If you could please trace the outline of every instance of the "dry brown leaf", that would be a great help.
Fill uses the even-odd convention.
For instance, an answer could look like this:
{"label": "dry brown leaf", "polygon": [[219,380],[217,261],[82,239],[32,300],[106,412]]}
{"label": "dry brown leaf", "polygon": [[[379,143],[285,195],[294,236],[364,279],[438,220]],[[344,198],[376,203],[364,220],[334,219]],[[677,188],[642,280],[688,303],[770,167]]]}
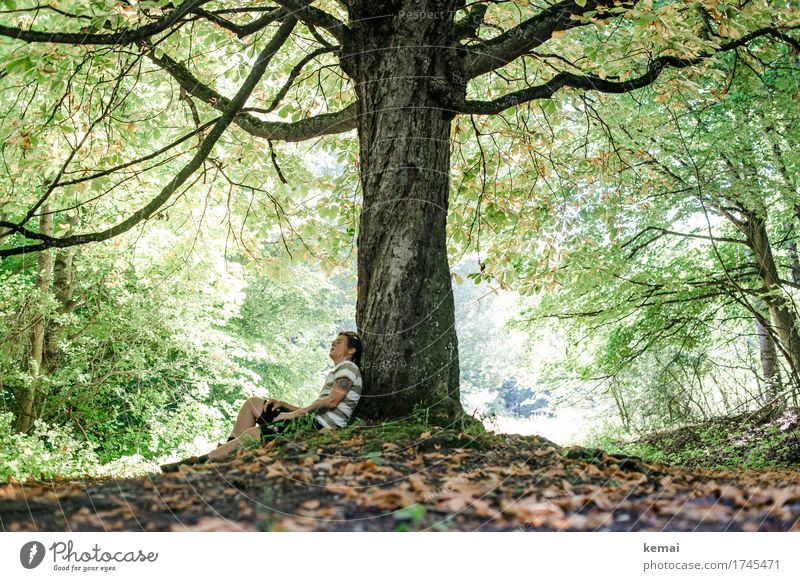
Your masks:
{"label": "dry brown leaf", "polygon": [[800,500],[800,487],[796,486],[793,486],[781,489],[774,490],[774,507],[781,507],[785,505],[794,503]]}
{"label": "dry brown leaf", "polygon": [[312,481],[307,472],[302,470],[300,470],[291,474],[290,476],[293,480],[300,481],[308,483]]}
{"label": "dry brown leaf", "polygon": [[79,489],[66,488],[68,489],[56,490],[49,490],[44,492],[41,496],[42,497],[49,500],[59,500],[70,497],[80,495],[83,491]]}
{"label": "dry brown leaf", "polygon": [[[266,472],[263,477],[266,478],[272,478],[280,476],[286,476],[287,470],[281,461],[276,461],[266,467]],[[258,470],[261,470],[261,466],[255,465]]]}
{"label": "dry brown leaf", "polygon": [[316,530],[312,522],[301,522],[295,519],[289,517],[285,517],[275,523],[271,528],[272,531],[301,532],[307,532]]}
{"label": "dry brown leaf", "polygon": [[254,531],[253,526],[248,523],[233,521],[227,519],[216,517],[203,517],[196,523],[192,525],[174,524],[170,527],[170,531],[182,531],[205,532],[231,532]]}
{"label": "dry brown leaf", "polygon": [[515,463],[508,467],[504,473],[509,476],[513,476],[528,475],[531,473],[531,469],[526,463]]}
{"label": "dry brown leaf", "polygon": [[445,482],[442,487],[443,490],[437,494],[436,506],[449,512],[457,512],[472,504],[475,499],[483,497],[489,492],[494,489],[494,482],[475,482],[453,479]]}
{"label": "dry brown leaf", "polygon": [[333,506],[327,506],[329,507],[324,507],[316,511],[316,517],[321,518],[325,518],[332,517],[337,515],[337,508]]}
{"label": "dry brown leaf", "polygon": [[430,487],[426,484],[424,479],[421,474],[416,473],[408,476],[408,481],[411,490],[420,493],[425,493],[430,492]]}
{"label": "dry brown leaf", "polygon": [[363,436],[357,435],[352,438],[340,442],[341,445],[348,446],[360,446],[364,444]]}
{"label": "dry brown leaf", "polygon": [[448,456],[442,453],[436,452],[430,452],[428,453],[424,453],[423,455],[426,460],[435,460],[447,458]]}
{"label": "dry brown leaf", "polygon": [[361,504],[364,504],[387,510],[393,510],[410,506],[417,503],[415,497],[401,486],[389,489],[380,489],[360,495]]}
{"label": "dry brown leaf", "polygon": [[501,500],[501,510],[504,515],[513,517],[518,520],[536,527],[541,526],[552,519],[564,519],[565,513],[556,503],[545,501],[533,495],[513,501]]}
{"label": "dry brown leaf", "polygon": [[586,464],[583,470],[583,475],[602,477],[606,476],[604,472],[594,464]]}
{"label": "dry brown leaf", "polygon": [[419,465],[424,463],[424,459],[422,453],[416,451],[414,459],[407,462],[407,464],[412,465]]}
{"label": "dry brown leaf", "polygon": [[534,451],[533,454],[534,457],[538,457],[551,456],[557,452],[556,448],[550,447],[546,447],[544,448],[540,448]]}
{"label": "dry brown leaf", "polygon": [[718,503],[713,504],[705,504],[697,505],[687,504],[679,510],[677,514],[681,517],[699,521],[713,521],[726,520],[732,517],[732,509],[726,505]]}

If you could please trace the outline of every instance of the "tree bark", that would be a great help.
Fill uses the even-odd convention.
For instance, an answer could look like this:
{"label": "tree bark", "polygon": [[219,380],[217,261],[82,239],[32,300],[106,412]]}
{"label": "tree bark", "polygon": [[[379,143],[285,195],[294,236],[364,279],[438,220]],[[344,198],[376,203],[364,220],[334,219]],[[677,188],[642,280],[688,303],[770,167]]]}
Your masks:
{"label": "tree bark", "polygon": [[783,293],[766,228],[766,218],[751,212],[748,217],[746,224],[746,236],[748,245],[752,251],[758,270],[764,293],[762,297],[768,307],[773,328],[781,344],[781,349],[784,353],[789,364],[793,377],[796,383],[800,366],[800,338],[796,317]]}
{"label": "tree bark", "polygon": [[767,404],[773,401],[777,396],[780,391],[781,387],[780,369],[778,365],[778,356],[774,341],[768,330],[762,322],[761,317],[755,317],[756,332],[759,340],[759,345],[760,359],[764,381],[764,390],[762,394],[763,403]]}
{"label": "tree bark", "polygon": [[[788,200],[798,200],[800,196],[800,189],[796,178],[790,171],[787,165],[784,153],[781,148],[779,138],[772,123],[768,122],[763,113],[759,111],[759,115],[764,123],[764,134],[770,144],[778,174],[781,178],[786,196]],[[800,284],[800,259],[794,232],[796,227],[791,221],[788,225],[788,249],[791,262],[791,271],[792,281],[796,284]],[[795,221],[800,221],[800,204],[796,203],[792,204]]]}
{"label": "tree bark", "polygon": [[[38,267],[36,285],[39,296],[39,308],[34,310],[35,321],[31,329],[27,356],[23,365],[29,372],[32,378],[30,384],[24,387],[19,396],[15,429],[21,433],[29,433],[35,419],[33,412],[36,397],[39,385],[40,370],[42,365],[46,323],[44,314],[46,297],[50,291],[53,264],[52,250],[47,249],[38,255]],[[41,212],[39,228],[41,233],[53,236],[53,216],[49,211],[49,203],[44,203],[41,207]]]}
{"label": "tree bark", "polygon": [[[76,253],[76,247],[60,248],[56,251],[53,270],[52,292],[58,304],[58,313],[63,314],[71,312],[75,306],[73,299],[75,285],[74,260]],[[47,374],[51,373],[59,367],[59,349],[58,345],[63,336],[63,326],[58,320],[50,320],[46,328],[45,335],[45,343],[42,364],[43,369]],[[68,233],[74,232],[78,223],[78,214],[76,212],[67,216],[65,223],[69,225]]]}
{"label": "tree bark", "polygon": [[428,421],[448,424],[465,416],[460,402],[458,348],[455,326],[454,305],[446,243],[449,186],[451,113],[442,109],[430,79],[444,78],[449,46],[455,1],[439,2],[409,2],[351,2],[349,11],[354,43],[342,51],[341,65],[354,81],[359,103],[360,180],[363,198],[358,237],[358,288],[356,322],[364,344],[362,371],[365,387],[355,415],[367,419],[408,418],[416,404],[428,408]]}

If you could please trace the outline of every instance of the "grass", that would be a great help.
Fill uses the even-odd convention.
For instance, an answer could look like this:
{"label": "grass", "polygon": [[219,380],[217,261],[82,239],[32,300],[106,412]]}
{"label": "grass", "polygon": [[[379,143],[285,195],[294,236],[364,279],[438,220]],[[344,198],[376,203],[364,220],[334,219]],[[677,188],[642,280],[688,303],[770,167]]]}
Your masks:
{"label": "grass", "polygon": [[795,469],[800,467],[800,427],[797,420],[799,410],[789,409],[780,417],[771,421],[752,419],[749,415],[715,418],[703,423],[677,427],[666,431],[654,432],[631,442],[622,442],[610,435],[600,435],[593,440],[593,444],[609,453],[637,456],[645,460],[694,468],[713,469]]}

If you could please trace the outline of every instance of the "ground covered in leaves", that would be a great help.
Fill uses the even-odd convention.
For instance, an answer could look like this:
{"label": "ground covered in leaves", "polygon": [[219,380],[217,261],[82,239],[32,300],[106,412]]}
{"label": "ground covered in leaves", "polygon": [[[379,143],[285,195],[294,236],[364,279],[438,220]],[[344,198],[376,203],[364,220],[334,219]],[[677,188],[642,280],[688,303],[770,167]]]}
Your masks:
{"label": "ground covered in leaves", "polygon": [[800,531],[800,472],[793,470],[691,470],[635,457],[578,447],[563,448],[541,437],[464,432],[421,425],[359,425],[332,432],[317,432],[278,440],[240,453],[224,462],[182,467],[180,472],[125,479],[56,480],[45,482],[10,482],[0,486],[0,524],[3,531],[201,531],[205,530],[254,531],[386,531],[409,530],[507,531]]}

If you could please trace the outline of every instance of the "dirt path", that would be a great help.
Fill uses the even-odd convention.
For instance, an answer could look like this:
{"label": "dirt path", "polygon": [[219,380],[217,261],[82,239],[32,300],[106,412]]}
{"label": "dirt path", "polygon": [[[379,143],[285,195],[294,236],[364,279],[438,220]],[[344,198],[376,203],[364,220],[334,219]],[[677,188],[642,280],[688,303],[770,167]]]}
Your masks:
{"label": "dirt path", "polygon": [[0,485],[0,525],[3,531],[45,531],[326,530],[388,531],[405,530],[513,531],[558,530],[603,531],[800,531],[800,471],[692,471],[583,448],[562,448],[543,438],[488,434],[474,436],[451,430],[410,426],[400,429],[375,426],[351,428],[328,434],[317,433],[293,440],[277,440],[225,462],[182,468],[180,473],[152,474],[134,479],[93,479],[16,483]]}

